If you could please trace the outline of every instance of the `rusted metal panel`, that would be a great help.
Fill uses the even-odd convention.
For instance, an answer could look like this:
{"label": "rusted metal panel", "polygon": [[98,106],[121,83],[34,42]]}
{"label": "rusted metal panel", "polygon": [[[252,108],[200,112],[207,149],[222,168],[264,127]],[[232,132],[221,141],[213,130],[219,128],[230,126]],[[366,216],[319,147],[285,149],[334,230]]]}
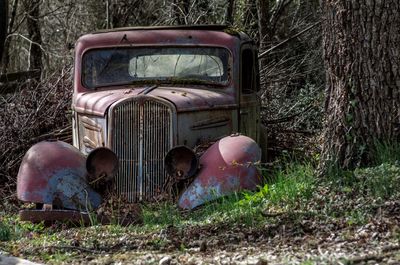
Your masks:
{"label": "rusted metal panel", "polygon": [[93,150],[99,147],[104,147],[106,140],[106,121],[103,117],[99,117],[88,115],[83,115],[79,114],[78,117],[78,130],[79,139],[78,144],[76,147],[80,149],[83,154],[89,154]]}
{"label": "rusted metal panel", "polygon": [[165,170],[167,171],[168,175],[173,177],[179,180],[184,178],[188,178],[194,176],[197,172],[199,166],[199,162],[197,157],[194,151],[186,146],[176,146],[169,151],[165,157],[164,161],[165,163]]}
{"label": "rusted metal panel", "polygon": [[261,182],[261,176],[255,165],[261,158],[261,151],[256,142],[249,137],[236,135],[223,138],[214,144],[201,156],[200,161],[201,169],[197,177],[188,188],[181,196],[178,203],[181,208],[186,209],[192,209],[207,202],[215,199],[224,196],[243,190],[254,190]]}
{"label": "rusted metal panel", "polygon": [[[150,95],[168,100],[174,103],[178,112],[198,111],[208,109],[227,109],[237,107],[237,101],[234,94],[222,90],[212,89],[203,87],[194,86],[190,88],[176,87],[158,87],[149,93]],[[104,91],[95,91],[77,94],[74,99],[73,104],[75,111],[93,115],[104,116],[110,105],[120,100],[135,97],[148,87],[138,87],[130,86],[117,87],[117,90],[115,86],[111,88],[104,88]]]}
{"label": "rusted metal panel", "polygon": [[118,170],[119,161],[117,156],[114,152],[109,149],[104,147],[100,147],[92,151],[88,156],[86,160],[87,178],[88,184],[97,192],[103,196],[108,194],[113,191],[114,185],[114,176],[117,174]]}
{"label": "rusted metal panel", "polygon": [[207,25],[197,24],[195,25],[179,25],[157,26],[143,26],[129,27],[125,27],[113,29],[106,29],[95,32],[93,34],[107,33],[108,32],[126,31],[133,30],[131,31],[146,30],[198,30],[206,30],[223,31],[227,30],[228,31],[232,29],[229,26],[225,25],[221,25],[215,24]]}
{"label": "rusted metal panel", "polygon": [[45,141],[37,144],[31,147],[26,154],[21,164],[17,179],[17,194],[19,199],[26,202],[41,203],[52,205],[59,208],[63,208],[81,210],[93,209],[99,206],[102,200],[101,196],[88,185],[86,179],[86,158],[74,147],[66,143],[58,141]]}
{"label": "rusted metal panel", "polygon": [[178,144],[188,146],[192,148],[201,142],[205,142],[214,141],[238,131],[238,126],[237,109],[233,108],[234,109],[208,109],[208,110],[179,113],[178,118]]}

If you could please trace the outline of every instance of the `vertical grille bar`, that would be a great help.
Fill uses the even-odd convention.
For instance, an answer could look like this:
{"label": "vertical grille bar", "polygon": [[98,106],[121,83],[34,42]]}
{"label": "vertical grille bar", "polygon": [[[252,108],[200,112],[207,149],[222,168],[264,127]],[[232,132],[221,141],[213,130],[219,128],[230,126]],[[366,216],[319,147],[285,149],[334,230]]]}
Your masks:
{"label": "vertical grille bar", "polygon": [[164,169],[163,159],[166,154],[172,147],[172,110],[166,105],[157,101],[147,100],[143,102],[133,101],[133,100],[122,103],[113,109],[113,122],[112,149],[118,155],[120,162],[119,172],[116,177],[116,189],[118,194],[126,198],[130,201],[151,200],[159,195],[166,180],[166,173]]}

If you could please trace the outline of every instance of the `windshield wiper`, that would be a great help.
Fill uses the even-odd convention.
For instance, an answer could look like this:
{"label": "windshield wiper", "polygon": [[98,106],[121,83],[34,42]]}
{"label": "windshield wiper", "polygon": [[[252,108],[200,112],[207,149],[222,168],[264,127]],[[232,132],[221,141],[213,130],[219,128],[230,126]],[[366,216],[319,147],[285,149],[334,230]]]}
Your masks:
{"label": "windshield wiper", "polygon": [[142,94],[146,95],[158,87],[158,85],[155,85],[148,87],[143,90],[139,93],[138,94],[138,95]]}

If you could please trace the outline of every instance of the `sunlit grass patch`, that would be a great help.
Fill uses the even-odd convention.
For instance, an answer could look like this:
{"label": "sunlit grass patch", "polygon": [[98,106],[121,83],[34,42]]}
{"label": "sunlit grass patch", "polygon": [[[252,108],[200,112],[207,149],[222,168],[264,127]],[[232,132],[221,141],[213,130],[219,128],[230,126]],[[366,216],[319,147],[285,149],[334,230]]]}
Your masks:
{"label": "sunlit grass patch", "polygon": [[151,230],[162,227],[173,226],[196,225],[216,224],[228,222],[252,225],[256,222],[259,216],[257,207],[252,207],[251,203],[243,203],[244,194],[237,193],[230,196],[220,198],[215,201],[206,204],[192,211],[183,211],[179,209],[177,205],[170,203],[162,203],[155,205],[147,205],[143,207],[143,215],[144,227]]}
{"label": "sunlit grass patch", "polygon": [[314,174],[314,168],[309,164],[293,164],[278,170],[274,173],[273,182],[268,183],[261,187],[255,192],[244,191],[220,198],[212,202],[207,203],[199,208],[189,212],[180,210],[175,204],[169,203],[162,203],[155,205],[145,205],[143,208],[143,215],[144,227],[150,229],[154,229],[168,226],[199,225],[225,223],[229,223],[233,225],[237,224],[249,226],[257,226],[263,224],[265,217],[263,217],[263,211],[269,207],[278,207],[282,209],[294,209],[311,198],[315,189],[316,180]]}
{"label": "sunlit grass patch", "polygon": [[311,198],[315,189],[316,178],[314,174],[314,168],[309,164],[289,164],[285,169],[278,172],[275,182],[269,186],[268,199],[271,204],[275,204],[292,206],[296,206],[300,203],[305,202]]}
{"label": "sunlit grass patch", "polygon": [[400,194],[400,166],[393,164],[385,163],[375,167],[356,169],[354,172],[354,177],[357,182],[356,188],[365,193],[366,195],[381,199],[388,199],[392,197]]}

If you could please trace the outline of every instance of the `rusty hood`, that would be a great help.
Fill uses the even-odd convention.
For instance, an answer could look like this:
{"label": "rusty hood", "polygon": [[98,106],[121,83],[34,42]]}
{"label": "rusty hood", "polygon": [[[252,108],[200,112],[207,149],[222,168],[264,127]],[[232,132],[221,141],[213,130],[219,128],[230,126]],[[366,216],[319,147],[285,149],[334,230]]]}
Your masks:
{"label": "rusty hood", "polygon": [[[237,106],[234,95],[226,89],[189,88],[177,87],[164,87],[160,86],[155,88],[145,95],[148,96],[165,99],[174,104],[178,112],[198,111],[199,110],[210,109],[233,108]],[[122,99],[143,96],[145,90],[149,88],[149,86],[143,86],[145,87],[124,88],[78,93],[74,95],[73,102],[73,107],[75,111],[83,113],[101,116],[105,116],[108,109],[112,104]]]}

